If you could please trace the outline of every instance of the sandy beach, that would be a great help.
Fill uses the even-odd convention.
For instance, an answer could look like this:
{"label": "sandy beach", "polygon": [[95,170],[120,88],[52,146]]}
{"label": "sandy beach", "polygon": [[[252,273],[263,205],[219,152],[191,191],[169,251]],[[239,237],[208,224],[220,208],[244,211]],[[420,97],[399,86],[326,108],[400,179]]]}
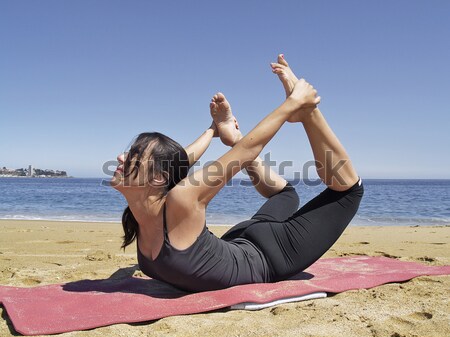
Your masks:
{"label": "sandy beach", "polygon": [[[100,336],[265,336],[426,336],[450,336],[450,305],[449,300],[450,276],[423,276],[404,283],[393,283],[366,290],[350,291],[323,299],[287,304],[257,311],[220,311],[195,315],[171,317],[139,324],[121,324],[85,331],[67,333],[60,335],[81,337]],[[98,223],[0,220],[0,284],[25,287],[87,279],[120,278],[132,273],[138,274],[135,245],[131,245],[125,252],[120,249],[122,231],[120,223]],[[406,261],[414,261],[429,265],[441,265],[450,264],[450,226],[392,227],[350,227],[324,257],[334,257],[354,255],[386,256]],[[1,305],[0,336],[17,336],[4,309]],[[229,227],[221,226],[208,226],[213,233],[219,236]]]}

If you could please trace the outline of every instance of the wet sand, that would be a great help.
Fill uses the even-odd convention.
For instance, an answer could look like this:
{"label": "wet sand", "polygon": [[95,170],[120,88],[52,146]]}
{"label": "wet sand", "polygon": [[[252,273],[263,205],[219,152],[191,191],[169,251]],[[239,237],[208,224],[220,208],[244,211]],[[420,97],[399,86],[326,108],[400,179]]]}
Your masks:
{"label": "wet sand", "polygon": [[[228,311],[224,310],[202,314],[171,317],[139,324],[121,324],[85,331],[73,332],[59,335],[80,337],[103,336],[183,336],[339,336],[450,336],[450,276],[424,276],[402,283],[389,284],[366,290],[350,291],[323,299],[281,305],[254,312],[246,311]],[[120,249],[122,231],[121,224],[68,222],[0,220],[0,285],[26,286],[24,287],[89,279],[121,278],[131,271],[135,274],[141,273],[136,268],[136,249],[133,243],[125,252]],[[333,257],[355,255],[385,256],[402,260],[419,262],[429,265],[441,265],[450,264],[450,226],[392,227],[350,227],[324,257]],[[0,336],[17,336],[4,309],[0,305]],[[224,226],[208,226],[218,237],[228,229]]]}

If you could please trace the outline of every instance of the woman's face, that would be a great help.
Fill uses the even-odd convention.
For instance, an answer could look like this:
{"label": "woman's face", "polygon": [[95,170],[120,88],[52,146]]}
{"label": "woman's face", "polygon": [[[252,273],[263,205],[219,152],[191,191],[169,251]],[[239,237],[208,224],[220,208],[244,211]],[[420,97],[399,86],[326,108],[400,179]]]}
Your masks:
{"label": "woman's face", "polygon": [[130,152],[125,152],[118,155],[117,158],[118,164],[113,176],[111,183],[112,186],[117,189],[120,190],[127,187],[143,187],[147,185],[148,179],[148,172],[147,168],[146,161],[140,163],[134,158],[128,158]]}
{"label": "woman's face", "polygon": [[116,189],[120,190],[123,187],[125,187],[124,180],[124,165],[126,158],[127,154],[129,153],[125,152],[120,154],[117,157],[118,164],[116,169],[111,180],[111,186]]}
{"label": "woman's face", "polygon": [[128,152],[126,152],[119,154],[117,157],[118,165],[115,172],[114,171],[114,176],[116,176],[116,174],[120,176],[123,176],[124,170],[124,164],[126,157],[128,154]]}
{"label": "woman's face", "polygon": [[160,187],[165,183],[165,179],[160,179],[160,175],[151,174],[150,170],[154,167],[152,159],[151,153],[147,153],[141,156],[141,159],[138,159],[138,156],[129,157],[131,153],[125,152],[118,155],[117,158],[118,164],[110,184],[117,190],[123,190],[124,188],[149,187]]}

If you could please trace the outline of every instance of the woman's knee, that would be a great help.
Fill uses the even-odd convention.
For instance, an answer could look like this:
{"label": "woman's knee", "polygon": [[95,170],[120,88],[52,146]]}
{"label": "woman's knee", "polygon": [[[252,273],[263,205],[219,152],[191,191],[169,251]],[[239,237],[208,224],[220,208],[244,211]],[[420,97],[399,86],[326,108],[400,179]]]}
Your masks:
{"label": "woman's knee", "polygon": [[264,220],[273,221],[283,221],[287,219],[298,210],[299,205],[300,201],[299,197],[294,187],[288,182],[285,187],[280,191],[276,194],[270,197],[258,211],[253,215],[252,219]]}
{"label": "woman's knee", "polygon": [[354,194],[356,195],[361,194],[361,198],[364,191],[364,189],[361,178],[359,178],[358,181],[349,187],[343,190],[339,191],[334,190],[330,188],[327,188],[330,190],[336,193],[350,194]]}
{"label": "woman's knee", "polygon": [[287,182],[286,186],[277,194],[285,196],[283,197],[289,199],[294,203],[298,205],[297,206],[296,208],[298,208],[300,201],[299,195],[298,194],[295,189],[295,188],[291,183]]}

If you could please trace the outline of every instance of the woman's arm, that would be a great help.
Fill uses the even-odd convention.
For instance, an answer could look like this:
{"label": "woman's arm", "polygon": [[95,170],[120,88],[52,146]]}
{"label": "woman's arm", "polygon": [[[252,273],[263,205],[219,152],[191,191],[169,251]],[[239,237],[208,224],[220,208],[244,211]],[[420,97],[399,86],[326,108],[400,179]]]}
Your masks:
{"label": "woman's arm", "polygon": [[192,167],[200,158],[204,153],[209,146],[213,137],[218,137],[217,129],[213,121],[209,128],[199,137],[191,144],[186,147],[185,150],[188,155],[189,161],[189,166]]}
{"label": "woman's arm", "polygon": [[317,93],[311,85],[303,80],[297,82],[292,93],[281,106],[268,115],[253,129],[244,137],[231,149],[216,161],[202,169],[198,170],[186,178],[178,185],[174,188],[173,192],[183,199],[191,202],[197,203],[205,207],[209,202],[232,177],[242,169],[249,165],[257,157],[264,147],[273,137],[281,127],[298,109],[318,104],[321,98],[315,97]]}

